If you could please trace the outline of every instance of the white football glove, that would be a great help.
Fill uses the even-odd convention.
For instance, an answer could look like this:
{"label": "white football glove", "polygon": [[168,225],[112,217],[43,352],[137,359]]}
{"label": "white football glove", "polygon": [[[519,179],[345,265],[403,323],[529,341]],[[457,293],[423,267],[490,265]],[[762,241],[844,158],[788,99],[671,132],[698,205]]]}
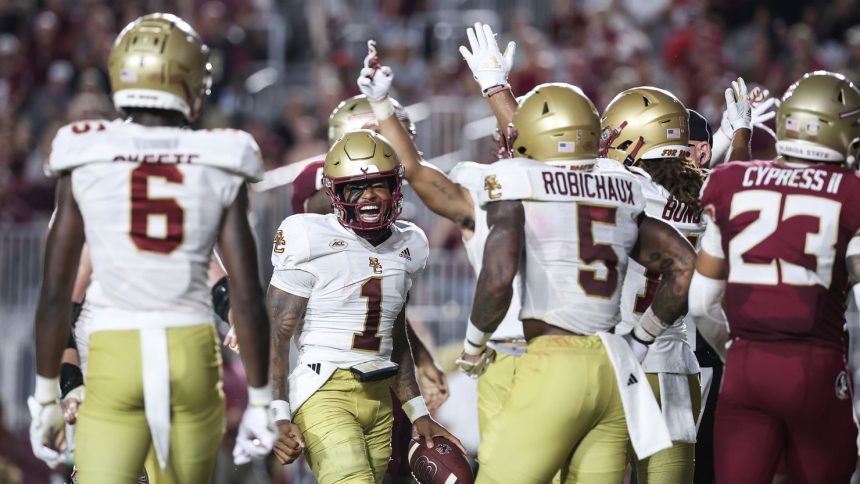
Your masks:
{"label": "white football glove", "polygon": [[731,139],[733,133],[739,129],[752,129],[751,114],[751,105],[745,83],[743,79],[739,77],[736,81],[732,81],[731,86],[725,90],[726,107],[720,129],[727,137]]}
{"label": "white football glove", "polygon": [[488,347],[486,347],[478,360],[473,362],[463,358],[464,354],[455,361],[459,370],[472,379],[476,379],[484,373],[490,364],[494,362],[496,355],[495,351]]}
{"label": "white football glove", "polygon": [[379,63],[374,40],[368,40],[368,54],[364,60],[364,66],[357,81],[359,89],[366,96],[368,100],[374,102],[383,100],[388,96],[393,80],[393,73],[389,66],[379,66]]}
{"label": "white football glove", "polygon": [[645,359],[648,350],[648,346],[639,341],[638,339],[633,336],[633,332],[622,335],[622,338],[626,341],[637,360],[641,363]]}
{"label": "white football glove", "polygon": [[31,417],[30,432],[30,441],[34,455],[53,469],[58,465],[66,461],[66,451],[53,449],[54,443],[58,441],[57,437],[64,429],[65,422],[58,402],[54,401],[44,404],[37,401],[35,397],[30,396],[27,401]]}
{"label": "white football glove", "polygon": [[470,47],[460,46],[459,51],[468,64],[485,97],[488,96],[490,90],[495,87],[509,87],[508,77],[516,50],[516,45],[514,41],[509,42],[503,55],[500,51],[494,33],[489,25],[476,23],[474,28],[467,28],[467,35]]}
{"label": "white football glove", "polygon": [[244,412],[238,431],[233,453],[234,464],[239,465],[247,464],[252,458],[267,456],[271,451],[275,443],[276,435],[267,407],[249,405]]}

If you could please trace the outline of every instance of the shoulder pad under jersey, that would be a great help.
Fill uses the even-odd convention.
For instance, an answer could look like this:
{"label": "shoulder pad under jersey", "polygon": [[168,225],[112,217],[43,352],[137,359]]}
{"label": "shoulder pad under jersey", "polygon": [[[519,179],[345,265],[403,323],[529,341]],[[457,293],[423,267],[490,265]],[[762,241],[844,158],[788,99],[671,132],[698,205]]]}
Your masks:
{"label": "shoulder pad under jersey", "polygon": [[243,131],[227,129],[219,130],[192,130],[174,127],[148,127],[121,121],[94,120],[74,122],[61,128],[53,140],[47,167],[49,174],[56,174],[74,169],[85,164],[119,161],[207,165],[230,172],[252,181],[261,179],[263,171],[259,147],[251,135]]}

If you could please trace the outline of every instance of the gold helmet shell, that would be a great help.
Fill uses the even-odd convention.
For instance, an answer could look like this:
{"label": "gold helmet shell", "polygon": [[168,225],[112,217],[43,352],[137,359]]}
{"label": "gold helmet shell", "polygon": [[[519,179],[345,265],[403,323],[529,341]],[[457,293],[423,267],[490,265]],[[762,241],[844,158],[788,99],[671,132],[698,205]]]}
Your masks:
{"label": "gold helmet shell", "polygon": [[823,71],[816,71],[806,74],[788,88],[778,109],[776,118],[777,140],[776,150],[781,155],[807,160],[826,162],[851,162],[860,143],[860,90],[850,81],[840,74]]}
{"label": "gold helmet shell", "polygon": [[607,106],[601,119],[601,143],[606,156],[629,165],[641,159],[678,158],[689,157],[689,113],[681,101],[668,91],[650,86],[642,86],[626,90],[617,95]]}
{"label": "gold helmet shell", "polygon": [[[371,130],[360,129],[346,133],[336,141],[327,154],[323,171],[323,183],[331,198],[336,214],[343,225],[359,232],[373,232],[388,228],[400,215],[402,196],[401,188],[404,170],[394,149],[384,137]],[[381,179],[388,181],[391,195],[389,199],[381,203],[380,216],[376,222],[370,223],[358,219],[355,214],[365,205],[378,204],[380,202],[364,203],[347,200],[343,187],[347,184],[361,183]]]}
{"label": "gold helmet shell", "polygon": [[521,100],[512,120],[512,124],[516,130],[516,136],[511,145],[513,156],[522,156],[549,163],[582,160],[592,161],[597,157],[599,146],[600,122],[598,112],[593,104],[580,88],[566,83],[547,83],[536,86]]}
{"label": "gold helmet shell", "polygon": [[[375,129],[378,124],[369,102],[364,94],[345,99],[332,112],[329,119],[328,139],[330,145],[347,132],[359,129]],[[416,134],[416,128],[404,108],[396,99],[390,98],[395,110],[394,114],[410,135],[414,138]]]}
{"label": "gold helmet shell", "polygon": [[197,119],[202,112],[205,99],[209,92],[211,84],[211,66],[209,62],[209,49],[190,25],[175,15],[158,13],[140,17],[129,24],[120,32],[112,48],[108,62],[110,80],[115,107],[121,112],[126,108],[149,108],[180,111],[189,122]]}

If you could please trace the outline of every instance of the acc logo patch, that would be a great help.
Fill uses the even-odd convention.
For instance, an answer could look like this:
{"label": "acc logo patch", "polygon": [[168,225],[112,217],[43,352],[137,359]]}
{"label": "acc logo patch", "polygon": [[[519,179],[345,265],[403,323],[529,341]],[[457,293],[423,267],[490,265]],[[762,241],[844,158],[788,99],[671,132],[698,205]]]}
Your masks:
{"label": "acc logo patch", "polygon": [[837,376],[835,384],[835,394],[839,400],[845,400],[849,398],[849,389],[847,372],[843,370]]}
{"label": "acc logo patch", "polygon": [[334,239],[329,242],[329,247],[334,250],[343,250],[347,247],[347,243],[343,240],[341,239]]}
{"label": "acc logo patch", "polygon": [[503,188],[497,181],[496,175],[489,175],[485,177],[484,184],[484,188],[487,192],[489,199],[493,200],[497,199],[501,197],[501,193],[493,193]]}

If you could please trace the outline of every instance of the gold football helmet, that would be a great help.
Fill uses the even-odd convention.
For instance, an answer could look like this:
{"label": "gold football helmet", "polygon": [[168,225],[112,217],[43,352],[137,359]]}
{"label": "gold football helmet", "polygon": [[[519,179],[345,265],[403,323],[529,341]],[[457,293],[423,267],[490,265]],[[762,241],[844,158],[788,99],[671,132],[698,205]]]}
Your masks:
{"label": "gold football helmet", "polygon": [[140,17],[126,26],[117,37],[110,54],[108,64],[114,104],[121,113],[124,108],[150,108],[179,111],[190,121],[197,119],[202,112],[205,98],[209,92],[211,84],[211,66],[208,61],[209,49],[190,25],[175,15],[157,13]]}
{"label": "gold football helmet", "polygon": [[600,126],[598,113],[594,105],[578,87],[564,83],[545,83],[537,86],[521,100],[512,120],[516,133],[511,145],[513,156],[522,156],[549,163],[586,160],[592,164],[598,153]]}
{"label": "gold football helmet", "polygon": [[777,152],[781,155],[807,160],[827,162],[844,162],[853,163],[860,143],[860,90],[850,81],[840,74],[823,71],[817,71],[806,74],[788,88],[777,111]]}
{"label": "gold football helmet", "polygon": [[[341,102],[332,112],[329,119],[328,139],[330,145],[347,132],[359,129],[376,129],[378,123],[366,97],[364,94],[351,97]],[[416,129],[402,105],[394,99],[390,98],[395,110],[394,114],[413,139],[416,135]]]}
{"label": "gold football helmet", "polygon": [[[331,198],[336,214],[343,225],[359,232],[373,232],[388,228],[400,215],[402,196],[401,189],[404,170],[393,148],[385,138],[371,130],[360,129],[346,133],[336,141],[327,154],[323,171],[323,182]],[[382,179],[388,182],[391,195],[389,199],[382,202],[350,202],[344,190],[345,184],[355,184]],[[378,217],[372,222],[363,220],[357,215],[360,211],[378,209]]]}
{"label": "gold football helmet", "polygon": [[601,119],[601,154],[629,165],[633,164],[640,159],[683,158],[689,157],[689,114],[685,106],[672,94],[662,89],[648,86],[642,86],[623,91],[614,98],[606,108]]}

